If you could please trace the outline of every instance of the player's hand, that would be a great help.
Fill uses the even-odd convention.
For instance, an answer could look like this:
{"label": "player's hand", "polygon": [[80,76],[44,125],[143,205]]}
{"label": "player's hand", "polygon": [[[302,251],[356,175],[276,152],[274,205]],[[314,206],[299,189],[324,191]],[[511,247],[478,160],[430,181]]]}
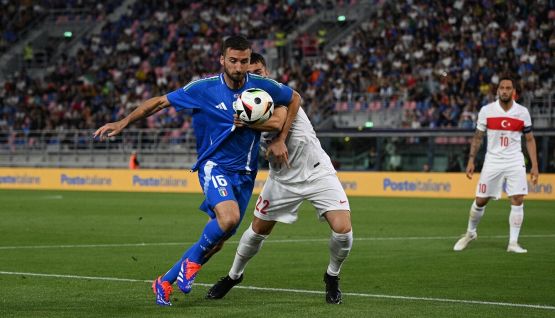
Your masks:
{"label": "player's hand", "polygon": [[469,161],[466,168],[466,175],[468,179],[472,179],[473,174],[475,169],[475,166],[473,161]]}
{"label": "player's hand", "polygon": [[234,114],[234,126],[238,128],[242,128],[247,126],[247,124],[238,117],[237,114]]}
{"label": "player's hand", "polygon": [[539,176],[539,172],[538,168],[533,166],[530,171],[530,173],[531,181],[533,185],[537,185]]}
{"label": "player's hand", "polygon": [[274,156],[275,160],[276,163],[280,164],[285,163],[285,165],[290,169],[290,165],[288,161],[288,151],[286,146],[284,142],[279,140],[276,140],[271,143],[268,146],[265,156],[266,160],[268,160],[270,156]]}
{"label": "player's hand", "polygon": [[124,126],[119,120],[118,122],[108,123],[96,130],[94,134],[93,133],[93,138],[99,138],[100,141],[104,140],[108,137],[110,137],[114,136],[118,134],[123,130]]}
{"label": "player's hand", "polygon": [[247,126],[247,124],[243,121],[239,119],[234,119],[234,126],[238,128],[242,128]]}

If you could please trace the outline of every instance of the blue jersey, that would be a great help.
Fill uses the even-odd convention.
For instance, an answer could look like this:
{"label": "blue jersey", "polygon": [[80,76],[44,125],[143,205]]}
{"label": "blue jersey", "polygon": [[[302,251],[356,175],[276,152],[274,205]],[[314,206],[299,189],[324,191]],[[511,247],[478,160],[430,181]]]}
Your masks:
{"label": "blue jersey", "polygon": [[247,73],[244,85],[238,89],[231,89],[226,85],[223,74],[191,82],[182,88],[169,93],[167,97],[171,105],[178,111],[185,109],[192,109],[192,123],[196,138],[198,159],[192,169],[197,170],[200,164],[209,160],[229,171],[257,171],[257,166],[260,136],[260,132],[249,129],[233,129],[233,103],[244,90],[251,88],[260,88],[269,93],[276,105],[288,105],[292,97],[292,89],[287,86],[270,79]]}

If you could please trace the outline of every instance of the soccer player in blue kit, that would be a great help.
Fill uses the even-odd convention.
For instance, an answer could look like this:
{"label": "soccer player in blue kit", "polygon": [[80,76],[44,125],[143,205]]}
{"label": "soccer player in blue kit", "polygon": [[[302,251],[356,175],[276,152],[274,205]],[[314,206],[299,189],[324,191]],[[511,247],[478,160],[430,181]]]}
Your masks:
{"label": "soccer player in blue kit", "polygon": [[[163,306],[171,305],[170,296],[173,291],[172,285],[175,281],[182,292],[189,293],[199,271],[209,258],[221,248],[223,241],[235,233],[244,215],[253,190],[257,169],[260,136],[260,132],[247,128],[237,128],[234,124],[234,111],[232,105],[240,93],[249,88],[260,88],[269,93],[275,103],[297,109],[301,102],[300,96],[289,87],[272,80],[247,74],[251,52],[250,42],[242,36],[231,36],[224,41],[220,61],[224,71],[219,75],[194,81],[181,88],[166,95],[151,98],[145,101],[121,121],[106,124],[98,129],[93,136],[101,139],[119,134],[128,125],[168,107],[172,106],[177,110],[192,109],[193,128],[196,136],[198,157],[192,171],[198,171],[199,182],[206,197],[199,208],[209,215],[210,219],[199,238],[168,271],[153,282],[152,288],[156,295],[156,303]],[[275,143],[270,151],[276,158],[287,158],[287,149],[284,142]],[[279,131],[283,141],[288,133],[290,127],[273,127],[270,120],[264,124],[271,129]]]}

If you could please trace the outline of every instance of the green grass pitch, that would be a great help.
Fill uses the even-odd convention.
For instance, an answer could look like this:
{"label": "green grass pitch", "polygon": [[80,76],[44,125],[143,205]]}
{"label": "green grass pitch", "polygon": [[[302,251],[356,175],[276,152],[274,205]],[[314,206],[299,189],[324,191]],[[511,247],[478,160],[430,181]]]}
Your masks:
{"label": "green grass pitch", "polygon": [[213,301],[203,299],[208,287],[228,272],[240,235],[252,219],[252,207],[248,210],[239,232],[201,271],[191,295],[183,295],[176,289],[172,297],[173,307],[157,307],[150,285],[153,279],[167,270],[198,237],[207,217],[197,209],[203,196],[182,194],[80,192],[63,191],[1,191],[0,196],[0,317],[337,317],[555,317],[555,201],[526,201],[524,222],[520,242],[529,252],[523,256],[507,253],[509,203],[506,199],[490,202],[479,228],[479,239],[462,252],[453,252],[452,248],[459,235],[465,231],[470,200],[413,199],[350,197],[355,240],[352,252],[342,269],[341,283],[345,303],[338,306],[325,304],[322,277],[328,262],[327,242],[329,231],[327,224],[318,222],[312,207],[307,201],[302,205],[298,222],[293,225],[277,225],[260,252],[247,267],[243,283],[229,293],[225,299]]}

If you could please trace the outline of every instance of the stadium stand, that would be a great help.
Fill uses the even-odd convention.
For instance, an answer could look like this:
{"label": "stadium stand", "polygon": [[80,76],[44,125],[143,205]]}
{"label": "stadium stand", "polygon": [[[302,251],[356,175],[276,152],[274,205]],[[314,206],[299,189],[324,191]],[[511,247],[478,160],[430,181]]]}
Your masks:
{"label": "stadium stand", "polygon": [[[316,108],[309,113],[339,114],[335,118],[335,125],[341,127],[358,127],[361,116],[383,127],[470,128],[480,106],[495,99],[495,87],[502,72],[516,74],[519,78],[520,101],[529,106],[536,115],[538,127],[553,127],[553,73],[555,69],[552,52],[555,47],[553,31],[554,4],[545,2],[500,2],[455,1],[449,4],[441,1],[429,1],[401,2],[391,1],[386,3],[342,42],[326,51],[317,62],[309,66],[303,73],[307,85],[314,89],[319,103],[308,103]],[[392,107],[398,115],[393,120],[389,114]],[[315,121],[328,116],[316,114]],[[340,114],[355,112],[357,116]],[[391,118],[384,122],[381,117]],[[349,116],[358,120],[348,120]]]}
{"label": "stadium stand", "polygon": [[1,35],[0,40],[0,53],[4,52],[12,45],[20,40],[24,36],[26,31],[34,24],[41,20],[44,16],[43,7],[39,4],[35,5],[30,1],[24,1],[12,2],[8,1],[0,3],[0,31]]}
{"label": "stadium stand", "polygon": [[[536,127],[555,127],[554,91],[553,87],[555,35],[553,31],[555,4],[545,1],[499,2],[455,1],[309,1],[245,2],[229,3],[225,1],[139,1],[127,0],[117,7],[106,1],[43,1],[33,7],[33,16],[28,18],[30,7],[21,2],[2,12],[2,31],[14,25],[5,12],[24,11],[25,25],[33,24],[35,28],[56,30],[58,37],[51,37],[46,43],[61,42],[61,49],[52,49],[41,62],[24,63],[24,43],[31,43],[34,52],[49,51],[31,41],[28,33],[18,38],[20,63],[1,63],[15,70],[0,73],[0,133],[4,151],[18,144],[38,142],[57,150],[44,136],[80,129],[89,132],[104,122],[118,119],[148,97],[168,92],[191,80],[217,72],[220,40],[227,35],[240,32],[253,39],[255,50],[266,55],[275,78],[302,92],[306,109],[316,128],[323,133],[332,129],[390,128],[417,129],[473,129],[479,107],[495,98],[495,87],[502,71],[519,75],[519,101],[530,108]],[[190,119],[187,113],[178,113],[170,110],[134,125],[135,129],[156,129],[161,131],[146,139],[171,140],[170,145],[190,138]],[[467,141],[463,137],[446,137],[434,140],[439,143],[459,145]],[[60,30],[81,26],[70,41],[59,36]],[[367,145],[355,153],[363,161],[369,150]],[[75,132],[71,138],[79,140],[80,133]],[[552,149],[551,138],[544,148]],[[380,153],[386,148],[374,145]],[[123,152],[133,148],[125,146]]]}
{"label": "stadium stand", "polygon": [[[256,38],[272,32],[279,26],[284,26],[279,30],[286,31],[294,25],[293,15],[299,12],[298,20],[303,19],[307,11],[280,3],[269,5],[252,5],[239,13],[240,4],[228,6],[226,12],[234,13],[232,19],[222,13],[222,1],[202,2],[167,1],[164,6],[155,1],[136,1],[117,21],[105,23],[98,34],[85,37],[81,40],[81,47],[74,56],[62,55],[48,67],[42,79],[32,78],[24,68],[12,74],[3,84],[3,127],[7,126],[17,130],[33,129],[91,129],[108,120],[115,120],[145,98],[170,91],[195,78],[217,72],[220,40],[225,34],[231,34],[243,29]],[[169,112],[138,125],[145,128],[188,128],[187,116]],[[196,15],[200,16],[199,20],[191,23]]]}

